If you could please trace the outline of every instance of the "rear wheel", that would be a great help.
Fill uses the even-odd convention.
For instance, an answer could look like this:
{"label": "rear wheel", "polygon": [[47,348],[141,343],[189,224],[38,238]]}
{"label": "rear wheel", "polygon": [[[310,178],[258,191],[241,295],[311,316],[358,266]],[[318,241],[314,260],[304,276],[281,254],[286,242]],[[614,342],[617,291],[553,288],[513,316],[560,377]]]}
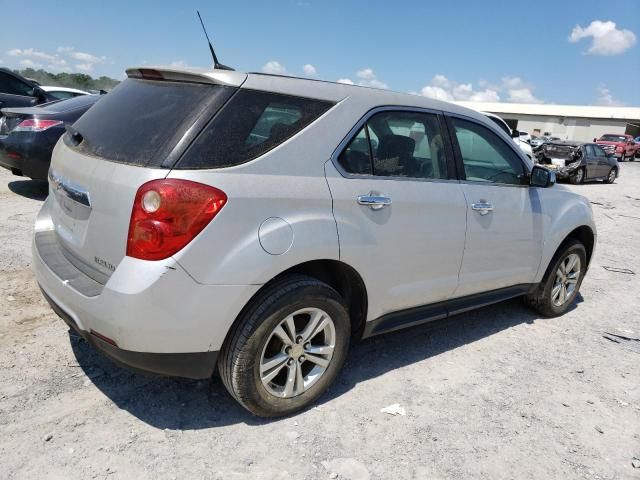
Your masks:
{"label": "rear wheel", "polygon": [[583,169],[582,167],[575,171],[575,172],[570,178],[570,182],[575,185],[584,183],[584,167]]}
{"label": "rear wheel", "polygon": [[225,386],[234,398],[245,408],[255,415],[266,417],[274,417],[290,414],[304,408],[317,399],[334,380],[346,359],[350,338],[351,325],[343,299],[335,290],[326,284],[310,277],[297,275],[286,277],[269,287],[253,301],[241,318],[223,347],[219,363],[219,372]]}
{"label": "rear wheel", "polygon": [[616,175],[617,173],[615,168],[612,168],[607,176],[604,181],[605,183],[609,184],[613,184],[616,178]]}
{"label": "rear wheel", "polygon": [[587,268],[586,251],[583,244],[576,240],[568,240],[555,254],[543,279],[534,291],[525,296],[525,302],[532,308],[544,316],[553,317],[564,314],[570,307],[578,293]]}

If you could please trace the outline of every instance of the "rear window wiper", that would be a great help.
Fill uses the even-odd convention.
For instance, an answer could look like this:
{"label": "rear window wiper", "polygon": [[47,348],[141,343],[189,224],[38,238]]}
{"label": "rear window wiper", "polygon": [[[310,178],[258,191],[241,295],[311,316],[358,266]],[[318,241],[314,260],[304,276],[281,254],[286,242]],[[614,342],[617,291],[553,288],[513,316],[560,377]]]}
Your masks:
{"label": "rear window wiper", "polygon": [[84,138],[81,133],[76,130],[70,125],[65,125],[65,128],[73,145],[76,146],[80,144],[84,139]]}

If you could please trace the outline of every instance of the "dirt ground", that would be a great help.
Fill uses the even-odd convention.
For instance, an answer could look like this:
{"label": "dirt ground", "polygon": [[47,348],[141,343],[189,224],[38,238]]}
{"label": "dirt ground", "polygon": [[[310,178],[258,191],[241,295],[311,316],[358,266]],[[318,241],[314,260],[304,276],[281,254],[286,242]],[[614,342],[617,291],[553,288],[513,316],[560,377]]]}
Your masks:
{"label": "dirt ground", "polygon": [[[207,382],[141,376],[119,368],[74,337],[43,301],[30,271],[32,222],[47,190],[41,184],[0,173],[0,479],[62,478],[159,479],[170,478],[253,479],[362,479],[493,478],[536,479],[558,478],[619,479],[640,478],[640,469],[631,465],[640,452],[640,342],[604,339],[605,332],[640,339],[640,162],[623,164],[621,176],[613,186],[599,183],[570,187],[591,198],[599,230],[598,248],[574,309],[559,319],[541,319],[515,300],[469,313],[448,321],[380,337],[354,345],[342,376],[314,408],[290,418],[269,421],[252,417],[233,402],[218,379]],[[398,403],[406,410],[406,416],[381,413],[382,408]],[[604,266],[632,269],[637,275],[607,271]]]}

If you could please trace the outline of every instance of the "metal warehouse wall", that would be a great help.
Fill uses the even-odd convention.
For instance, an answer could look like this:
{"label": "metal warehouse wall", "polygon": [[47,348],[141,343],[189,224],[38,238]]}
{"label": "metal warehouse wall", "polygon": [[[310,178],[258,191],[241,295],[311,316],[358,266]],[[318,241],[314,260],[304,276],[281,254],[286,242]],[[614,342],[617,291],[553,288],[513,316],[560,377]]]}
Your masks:
{"label": "metal warehouse wall", "polygon": [[[506,114],[495,112],[506,120],[517,121],[517,129],[523,131],[533,134],[535,129],[539,129],[541,134],[548,132],[563,139],[583,141],[591,141],[605,133],[624,134],[627,126],[627,120],[576,118],[510,114]],[[632,123],[640,123],[636,121]]]}

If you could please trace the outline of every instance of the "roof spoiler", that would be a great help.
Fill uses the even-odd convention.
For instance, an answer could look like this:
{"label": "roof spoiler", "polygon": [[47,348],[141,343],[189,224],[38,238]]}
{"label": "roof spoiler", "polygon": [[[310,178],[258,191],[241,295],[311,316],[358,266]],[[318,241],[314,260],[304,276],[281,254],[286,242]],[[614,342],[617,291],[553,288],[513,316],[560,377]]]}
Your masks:
{"label": "roof spoiler", "polygon": [[214,69],[215,70],[202,69],[201,71],[197,70],[180,70],[169,67],[144,67],[127,68],[126,73],[129,78],[136,78],[161,81],[169,81],[199,83],[240,87],[247,77],[247,74],[235,71]]}

